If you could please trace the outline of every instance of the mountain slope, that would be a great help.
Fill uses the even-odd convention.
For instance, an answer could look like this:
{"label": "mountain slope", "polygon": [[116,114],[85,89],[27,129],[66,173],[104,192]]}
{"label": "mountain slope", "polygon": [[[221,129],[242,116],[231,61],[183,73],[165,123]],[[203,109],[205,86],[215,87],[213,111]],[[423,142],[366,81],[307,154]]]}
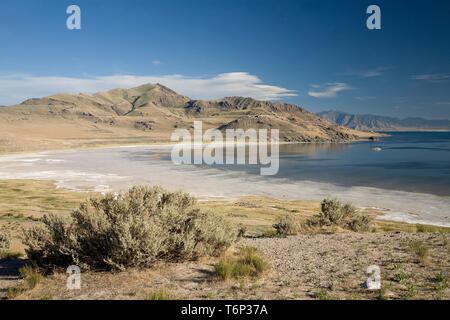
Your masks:
{"label": "mountain slope", "polygon": [[147,84],[136,88],[126,89],[116,89],[91,95],[87,94],[58,94],[37,99],[29,99],[18,105],[0,109],[0,151],[38,150],[52,148],[65,148],[81,146],[159,142],[168,142],[174,130],[180,128],[191,130],[194,120],[203,121],[203,129],[216,128],[223,130],[231,128],[271,128],[280,130],[280,140],[286,142],[342,142],[368,138],[375,134],[354,130],[333,124],[297,106],[283,103],[255,100],[250,98],[232,97],[208,101],[189,99],[160,84]]}
{"label": "mountain slope", "polygon": [[450,130],[450,120],[429,120],[421,118],[408,118],[402,119],[390,117],[379,116],[367,114],[363,115],[354,115],[336,111],[327,111],[316,114],[321,117],[335,124],[358,130],[392,131],[421,130]]}

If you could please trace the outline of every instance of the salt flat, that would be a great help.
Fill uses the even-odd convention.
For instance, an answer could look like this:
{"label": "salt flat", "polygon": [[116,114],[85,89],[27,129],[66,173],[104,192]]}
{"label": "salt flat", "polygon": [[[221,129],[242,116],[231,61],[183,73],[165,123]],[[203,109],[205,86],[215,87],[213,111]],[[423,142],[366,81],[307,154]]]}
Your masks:
{"label": "salt flat", "polygon": [[344,201],[348,201],[359,207],[375,207],[386,214],[381,219],[446,226],[450,226],[450,197],[370,187],[345,186],[322,182],[293,180],[285,178],[267,178],[242,172],[221,170],[216,168],[188,165],[175,165],[167,158],[171,147],[162,145],[90,149],[86,150],[58,151],[21,155],[0,156],[0,180],[19,179],[54,180],[58,187],[76,190],[93,190],[99,192],[109,192],[125,190],[135,184],[157,184],[172,190],[183,189],[203,199],[222,198],[237,198],[250,195],[273,197],[278,199],[309,200],[320,200],[326,197],[336,197]]}

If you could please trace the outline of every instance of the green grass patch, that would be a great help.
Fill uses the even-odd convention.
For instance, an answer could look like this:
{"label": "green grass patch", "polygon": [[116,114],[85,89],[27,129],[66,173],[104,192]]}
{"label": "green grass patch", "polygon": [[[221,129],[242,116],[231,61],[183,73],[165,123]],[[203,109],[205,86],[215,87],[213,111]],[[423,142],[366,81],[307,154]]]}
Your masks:
{"label": "green grass patch", "polygon": [[402,270],[394,274],[394,275],[392,280],[399,283],[402,283],[411,278],[411,274],[408,273]]}
{"label": "green grass patch", "polygon": [[327,290],[323,289],[320,290],[314,293],[314,298],[318,300],[338,300],[330,294]]}
{"label": "green grass patch", "polygon": [[11,300],[15,298],[25,292],[26,290],[23,286],[19,285],[15,286],[6,288],[6,293],[7,299]]}
{"label": "green grass patch", "polygon": [[411,252],[415,254],[420,261],[421,262],[426,262],[428,258],[429,254],[429,249],[428,247],[423,241],[419,240],[414,240],[409,244],[409,248]]}
{"label": "green grass patch", "polygon": [[174,300],[173,296],[165,289],[164,288],[160,288],[145,295],[144,300],[153,300],[157,301],[166,300]]}
{"label": "green grass patch", "polygon": [[436,294],[435,298],[438,300],[442,300],[443,299],[444,291],[449,288],[449,278],[447,274],[443,272],[438,272],[435,276],[433,280],[435,284],[434,287]]}
{"label": "green grass patch", "polygon": [[6,293],[8,299],[14,299],[28,290],[32,290],[43,280],[43,276],[32,267],[30,266],[25,266],[19,269],[19,273],[22,279],[22,283],[12,287],[7,288]]}
{"label": "green grass patch", "polygon": [[43,277],[40,273],[36,271],[33,267],[29,266],[25,266],[21,268],[20,267],[19,272],[20,274],[25,283],[27,289],[29,290],[33,289],[42,281]]}
{"label": "green grass patch", "polygon": [[261,257],[258,254],[255,248],[251,247],[245,247],[240,249],[238,253],[232,256],[226,256],[221,259],[215,266],[215,271],[218,277],[224,280],[227,280],[232,278],[236,279],[249,278],[255,278],[260,276],[269,268],[269,264]]}
{"label": "green grass patch", "polygon": [[412,282],[407,285],[406,289],[402,295],[401,294],[401,299],[404,300],[411,300],[415,298],[418,292],[417,286],[413,283]]}

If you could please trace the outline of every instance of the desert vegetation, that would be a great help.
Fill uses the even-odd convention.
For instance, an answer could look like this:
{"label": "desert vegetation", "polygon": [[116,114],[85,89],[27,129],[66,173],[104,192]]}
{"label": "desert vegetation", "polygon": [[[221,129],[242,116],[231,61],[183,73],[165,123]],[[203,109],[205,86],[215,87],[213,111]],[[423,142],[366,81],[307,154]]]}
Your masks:
{"label": "desert vegetation", "polygon": [[[78,299],[82,298],[163,300],[168,299],[267,299],[272,298],[295,299],[448,299],[450,293],[448,277],[450,273],[448,258],[449,228],[409,224],[373,219],[379,214],[373,209],[355,209],[336,200],[312,201],[294,201],[257,197],[245,197],[235,200],[198,201],[183,192],[169,192],[157,187],[137,187],[119,195],[96,196],[59,189],[54,191],[52,182],[26,181],[0,182],[0,195],[9,206],[0,208],[0,230],[3,255],[0,259],[1,267],[5,267],[13,278],[0,276],[0,298],[23,299]],[[367,266],[377,264],[382,270],[382,290],[373,293],[363,289]],[[66,287],[67,274],[64,269],[71,264],[82,266],[82,290],[68,291]],[[18,232],[21,228],[28,230],[23,239]],[[355,227],[361,220],[363,227]]]}
{"label": "desert vegetation", "polygon": [[12,251],[10,250],[11,242],[11,237],[8,233],[4,232],[0,232],[0,260],[5,260],[14,259],[20,257],[22,254],[20,252]]}
{"label": "desert vegetation", "polygon": [[19,269],[19,274],[21,279],[20,283],[7,289],[7,298],[12,299],[25,292],[25,291],[34,289],[43,279],[43,276],[33,267],[28,265],[23,267]]}
{"label": "desert vegetation", "polygon": [[235,253],[226,255],[220,259],[218,263],[215,266],[215,271],[218,277],[224,280],[232,279],[255,278],[260,276],[269,268],[269,264],[258,253],[255,247],[242,247]]}
{"label": "desert vegetation", "polygon": [[104,270],[123,270],[129,267],[149,267],[158,261],[182,261],[195,260],[203,256],[217,256],[233,244],[237,235],[235,228],[224,219],[206,211],[197,208],[195,199],[186,193],[178,192],[170,192],[158,187],[141,187],[133,187],[127,193],[116,195],[111,194],[98,198],[92,198],[80,205],[78,209],[74,210],[68,220],[54,214],[44,216],[42,220],[43,226],[34,227],[25,232],[26,253],[31,260],[40,267],[49,268],[56,266],[66,267],[72,263],[85,269]]}
{"label": "desert vegetation", "polygon": [[0,250],[8,250],[10,246],[10,236],[7,234],[3,232],[0,232]]}
{"label": "desert vegetation", "polygon": [[372,223],[371,218],[366,215],[357,212],[356,208],[350,204],[344,204],[336,199],[326,199],[322,201],[320,212],[306,221],[306,225],[312,227],[331,227],[335,226],[354,231],[359,232],[369,231]]}
{"label": "desert vegetation", "polygon": [[275,230],[276,235],[279,236],[284,237],[292,235],[296,235],[300,232],[301,228],[301,224],[297,216],[293,213],[289,213],[283,215],[279,217],[273,225],[273,227]]}

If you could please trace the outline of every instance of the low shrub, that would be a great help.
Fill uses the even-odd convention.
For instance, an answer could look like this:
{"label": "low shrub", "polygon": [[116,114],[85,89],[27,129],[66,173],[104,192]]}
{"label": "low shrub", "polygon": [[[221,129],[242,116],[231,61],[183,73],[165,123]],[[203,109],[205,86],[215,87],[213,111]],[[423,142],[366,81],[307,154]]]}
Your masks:
{"label": "low shrub", "polygon": [[13,287],[9,287],[6,289],[6,293],[7,299],[11,300],[15,298],[20,295],[26,291],[22,286],[11,286]]}
{"label": "low shrub", "polygon": [[267,262],[261,257],[257,253],[256,249],[252,247],[245,247],[240,249],[236,255],[223,257],[215,266],[215,271],[218,277],[224,280],[227,280],[231,278],[240,279],[240,278],[257,277],[263,274],[267,270],[269,266]]}
{"label": "low shrub", "polygon": [[100,198],[93,198],[82,204],[71,215],[71,221],[67,222],[56,215],[49,215],[42,218],[43,226],[28,230],[25,234],[26,251],[29,258],[39,266],[46,267],[76,265],[84,269],[96,269],[123,270],[129,267],[150,267],[157,261],[177,261],[194,260],[202,256],[218,256],[237,239],[237,231],[226,220],[209,212],[202,211],[195,207],[196,200],[188,194],[180,192],[169,192],[159,187],[138,186],[131,189],[126,193],[118,195],[109,194]]}
{"label": "low shrub", "polygon": [[371,227],[372,219],[365,215],[358,213],[355,207],[349,204],[343,204],[336,199],[324,199],[321,204],[321,211],[316,215],[307,220],[306,225],[310,227],[330,227],[337,226],[358,232],[369,231]]}
{"label": "low shrub", "polygon": [[401,296],[399,297],[403,300],[414,300],[418,292],[417,286],[412,282],[408,283],[405,290]]}
{"label": "low shrub", "polygon": [[301,228],[301,224],[299,223],[295,214],[286,214],[279,217],[273,226],[273,227],[276,231],[277,236],[285,237],[291,235],[297,235],[299,232]]}
{"label": "low shrub", "polygon": [[428,257],[429,249],[428,247],[423,241],[419,240],[415,240],[410,243],[409,246],[410,251],[412,252],[418,257],[419,261],[423,263],[427,261]]}
{"label": "low shrub", "polygon": [[33,267],[28,265],[23,267],[19,269],[19,273],[22,280],[22,282],[12,287],[8,287],[6,291],[6,295],[8,299],[14,299],[28,290],[32,290],[42,281],[43,277],[40,273],[36,271]]}
{"label": "low shrub", "polygon": [[351,230],[357,232],[366,232],[370,231],[371,227],[371,222],[372,222],[371,218],[365,215],[363,215],[355,213],[348,221],[346,225]]}
{"label": "low shrub", "polygon": [[337,300],[336,298],[331,295],[330,294],[327,290],[323,289],[321,289],[313,294],[314,298],[318,300]]}
{"label": "low shrub", "polygon": [[447,274],[443,272],[438,272],[440,273],[437,273],[433,280],[435,283],[434,288],[436,292],[436,294],[435,298],[439,300],[445,299],[444,298],[444,293],[449,287],[449,278]]}
{"label": "low shrub", "polygon": [[0,260],[5,260],[16,259],[22,256],[23,255],[19,252],[13,251],[10,250],[11,240],[10,235],[4,232],[0,232]]}
{"label": "low shrub", "polygon": [[7,234],[3,232],[0,232],[0,250],[9,250],[10,246],[10,236]]}
{"label": "low shrub", "polygon": [[25,281],[26,289],[30,290],[35,288],[39,282],[41,282],[43,278],[43,276],[32,267],[30,266],[25,266],[21,268],[20,267],[19,271],[21,278]]}
{"label": "low shrub", "polygon": [[408,273],[402,270],[399,270],[393,277],[393,281],[400,283],[402,283],[411,278],[411,274]]}

